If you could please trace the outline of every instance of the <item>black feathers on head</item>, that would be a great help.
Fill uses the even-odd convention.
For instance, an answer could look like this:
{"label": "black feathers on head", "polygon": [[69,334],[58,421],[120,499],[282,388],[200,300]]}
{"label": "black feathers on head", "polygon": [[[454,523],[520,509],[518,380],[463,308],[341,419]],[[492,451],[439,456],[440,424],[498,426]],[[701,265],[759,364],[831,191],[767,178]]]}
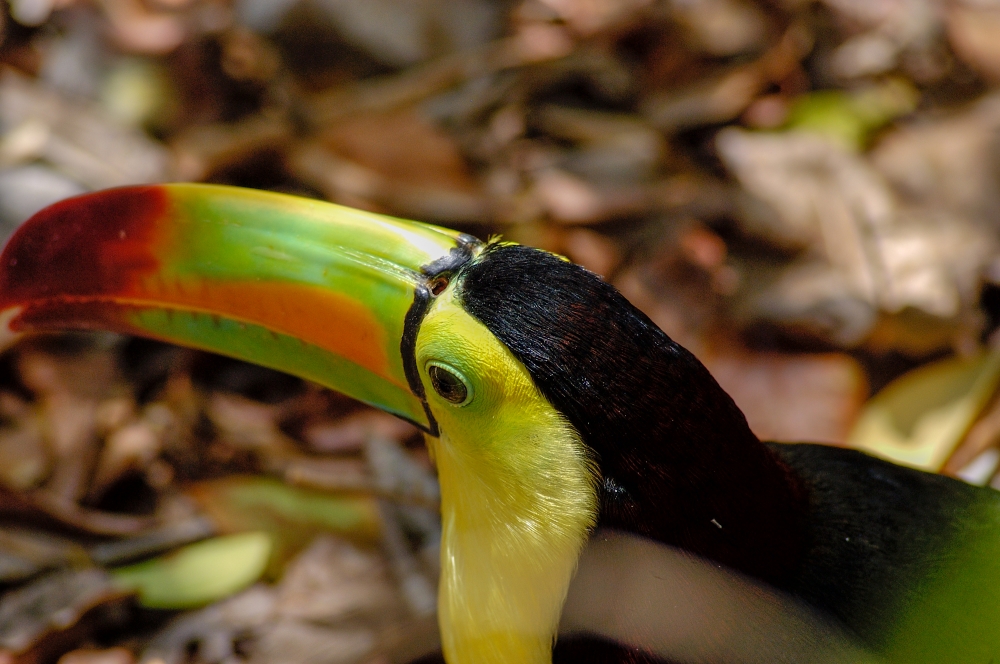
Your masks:
{"label": "black feathers on head", "polygon": [[526,367],[542,393],[572,422],[588,445],[601,454],[603,441],[619,443],[630,433],[648,436],[651,429],[671,430],[692,444],[699,431],[686,428],[685,421],[711,416],[716,427],[733,428],[748,433],[743,415],[695,356],[673,341],[608,283],[585,269],[549,253],[518,245],[491,245],[461,276],[458,294],[466,310],[486,325]]}
{"label": "black feathers on head", "polygon": [[[693,355],[676,343],[599,276],[547,252],[518,245],[492,244],[460,273],[456,292],[466,310],[485,325],[525,366],[542,394],[568,419],[597,458],[602,473],[601,524],[630,530],[694,551],[770,579],[779,574],[780,560],[744,560],[745,537],[767,537],[773,529],[766,525],[790,509],[789,482],[782,465],[754,436],[737,406]],[[754,514],[739,492],[754,492],[753,504],[786,503],[768,515]]]}

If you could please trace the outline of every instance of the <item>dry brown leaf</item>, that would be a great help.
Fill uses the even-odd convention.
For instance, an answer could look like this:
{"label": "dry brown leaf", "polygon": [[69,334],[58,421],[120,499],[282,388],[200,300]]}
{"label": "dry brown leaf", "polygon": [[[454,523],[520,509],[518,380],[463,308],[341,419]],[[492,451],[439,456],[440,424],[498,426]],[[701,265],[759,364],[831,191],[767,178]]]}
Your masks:
{"label": "dry brown leaf", "polygon": [[1000,94],[989,94],[956,113],[951,113],[902,126],[884,135],[874,147],[871,154],[871,163],[889,182],[907,204],[923,208],[946,209],[956,214],[966,214],[994,226],[994,211],[1000,203],[1000,194],[996,186],[998,174],[996,136],[1000,128]]}
{"label": "dry brown leaf", "polygon": [[752,430],[760,439],[793,442],[819,442],[841,444],[845,442],[867,394],[867,386],[863,370],[855,360],[844,354],[810,354],[750,353],[736,348],[712,346],[701,358],[712,373],[745,414]]}
{"label": "dry brown leaf", "polygon": [[376,552],[361,549],[343,540],[327,535],[318,537],[288,565],[285,573],[277,588],[276,610],[284,618],[330,625],[348,619],[363,618],[372,625],[383,625],[401,617],[403,611],[384,558]]}
{"label": "dry brown leaf", "polygon": [[327,491],[354,492],[367,492],[374,491],[373,481],[365,465],[359,458],[331,458],[302,457],[286,459],[282,467],[282,477],[288,484]]}
{"label": "dry brown leaf", "polygon": [[413,110],[402,110],[390,113],[359,116],[325,128],[319,138],[322,144],[332,152],[397,182],[413,186],[473,193],[478,189],[454,140],[446,133]]}
{"label": "dry brown leaf", "polygon": [[128,51],[139,53],[164,54],[173,50],[179,46],[186,36],[186,30],[183,20],[180,16],[170,13],[152,11],[139,0],[101,0],[101,4],[112,27],[114,36],[121,47]]}
{"label": "dry brown leaf", "polygon": [[0,78],[0,127],[18,127],[27,122],[32,134],[32,156],[43,159],[60,172],[88,187],[99,188],[160,181],[166,178],[166,154],[161,145],[151,140],[134,127],[123,127],[93,102],[63,95],[9,69],[4,69]]}
{"label": "dry brown leaf", "polygon": [[156,459],[162,450],[163,428],[146,419],[142,419],[119,428],[105,439],[90,486],[89,493],[92,499],[100,497],[110,486],[130,472],[143,471]]}
{"label": "dry brown leaf", "polygon": [[0,583],[14,583],[23,581],[37,575],[41,572],[69,566],[79,566],[89,564],[87,552],[77,543],[70,539],[57,536],[47,532],[16,527],[6,526],[0,530]]}
{"label": "dry brown leaf", "polygon": [[88,350],[70,355],[49,353],[27,345],[18,352],[17,360],[23,383],[38,395],[41,430],[51,455],[53,463],[52,472],[46,483],[46,492],[52,500],[74,502],[87,495],[91,475],[98,452],[98,409],[102,399],[116,392],[123,392],[126,388],[121,384],[114,355],[105,350]]}
{"label": "dry brown leaf", "polygon": [[214,392],[208,397],[204,413],[217,428],[219,439],[235,447],[279,453],[293,453],[296,448],[295,442],[280,430],[279,424],[282,411],[279,405],[267,404],[252,400],[237,394],[221,392]]}
{"label": "dry brown leaf", "polygon": [[324,193],[329,200],[359,208],[391,213],[399,216],[441,222],[483,222],[491,217],[490,203],[479,192],[461,188],[444,187],[396,180],[341,156],[314,142],[309,142],[295,148],[289,156],[289,167],[298,177]]}
{"label": "dry brown leaf", "polygon": [[117,647],[103,650],[91,649],[81,649],[72,651],[59,658],[58,664],[134,664],[135,658],[132,652],[121,647]]}
{"label": "dry brown leaf", "polygon": [[571,260],[608,279],[618,266],[621,260],[621,256],[618,248],[614,241],[607,237],[589,229],[573,229],[566,233],[563,240],[563,251]]}
{"label": "dry brown leaf", "polygon": [[186,661],[192,649],[196,650],[200,661],[206,664],[219,664],[231,660],[235,652],[235,640],[257,634],[274,620],[275,593],[272,589],[261,585],[256,585],[243,592],[198,611],[182,614],[173,620],[152,639],[140,657],[140,664],[181,664]]}
{"label": "dry brown leaf", "polygon": [[50,637],[54,634],[63,633],[81,640],[93,626],[77,625],[86,616],[100,617],[91,612],[95,608],[121,600],[126,595],[114,588],[108,576],[102,571],[95,569],[84,569],[76,571],[67,570],[52,573],[5,594],[0,601],[0,656],[23,655],[26,661],[42,661],[60,653],[51,650],[59,647],[58,640]]}
{"label": "dry brown leaf", "polygon": [[812,36],[802,26],[792,25],[780,40],[756,61],[702,77],[690,85],[677,89],[654,93],[643,102],[641,112],[655,127],[671,132],[695,126],[727,122],[739,116],[768,85],[782,80],[799,67],[800,62],[812,49]]}
{"label": "dry brown leaf", "polygon": [[345,119],[368,114],[383,114],[410,107],[432,96],[449,90],[468,80],[491,75],[504,70],[538,62],[559,61],[572,53],[572,42],[560,26],[530,24],[520,27],[514,35],[466,52],[452,53],[391,75],[354,81],[323,91],[306,101],[305,116],[312,127],[323,128]]}
{"label": "dry brown leaf", "polygon": [[377,643],[374,632],[363,628],[349,627],[333,629],[304,622],[278,619],[263,631],[249,660],[250,664],[268,664],[279,661],[289,664],[362,664],[372,655]]}
{"label": "dry brown leaf", "polygon": [[292,128],[281,118],[264,115],[256,115],[237,122],[187,127],[172,138],[171,144],[173,160],[172,169],[176,177],[183,180],[202,180],[215,172],[243,162],[256,154],[279,150],[287,144],[292,135]]}
{"label": "dry brown leaf", "polygon": [[757,50],[764,47],[769,25],[765,16],[756,4],[740,0],[696,0],[692,2],[671,2],[671,11],[674,18],[685,30],[685,37],[691,48],[719,58]]}
{"label": "dry brown leaf", "polygon": [[568,170],[593,180],[622,183],[651,180],[668,149],[661,133],[636,116],[551,105],[545,105],[531,114],[531,125],[559,140],[573,142],[573,149],[562,153],[558,159]]}
{"label": "dry brown leaf", "polygon": [[[942,28],[940,14],[934,6],[922,0],[824,0],[824,4],[831,9],[840,20],[853,26],[861,35],[853,35],[857,39],[866,39],[868,43],[847,41],[840,47],[855,50],[853,54],[838,50],[833,51],[832,69],[842,75],[858,75],[879,73],[893,67],[901,54],[909,55],[900,59],[915,74],[924,73],[929,69],[920,62],[934,59],[934,51]],[[845,61],[853,57],[859,66],[845,67]],[[858,52],[867,47],[869,53]]]}
{"label": "dry brown leaf", "polygon": [[745,228],[779,245],[806,250],[771,283],[744,299],[744,305],[757,316],[849,346],[860,343],[874,329],[878,314],[897,315],[913,308],[957,328],[964,324],[983,272],[998,243],[994,233],[963,212],[930,206],[912,207],[902,202],[886,180],[864,158],[817,135],[804,132],[754,133],[728,127],[716,137],[721,158],[752,198],[740,217]]}
{"label": "dry brown leaf", "polygon": [[501,27],[499,7],[485,0],[371,0],[361,3],[344,0],[316,0],[314,4],[332,20],[338,32],[349,41],[366,50],[381,61],[394,66],[412,65],[433,56],[479,47],[498,35]]}
{"label": "dry brown leaf", "polygon": [[620,26],[636,18],[640,12],[653,4],[651,0],[536,0],[552,10],[575,31],[582,35],[589,35]]}
{"label": "dry brown leaf", "polygon": [[17,419],[13,424],[0,427],[0,482],[14,490],[25,490],[36,487],[51,473],[52,459],[51,451],[46,442],[42,415],[37,411],[33,411],[27,415]]}
{"label": "dry brown leaf", "polygon": [[946,23],[949,40],[956,53],[972,68],[989,79],[996,81],[1000,80],[1000,40],[996,39],[1000,31],[1000,8],[982,4],[957,2],[951,4],[948,10]]}
{"label": "dry brown leaf", "polygon": [[329,453],[355,452],[360,451],[371,436],[403,441],[415,435],[418,431],[413,425],[386,413],[372,409],[365,409],[356,413],[334,420],[317,420],[306,426],[302,432],[302,439],[316,452]]}

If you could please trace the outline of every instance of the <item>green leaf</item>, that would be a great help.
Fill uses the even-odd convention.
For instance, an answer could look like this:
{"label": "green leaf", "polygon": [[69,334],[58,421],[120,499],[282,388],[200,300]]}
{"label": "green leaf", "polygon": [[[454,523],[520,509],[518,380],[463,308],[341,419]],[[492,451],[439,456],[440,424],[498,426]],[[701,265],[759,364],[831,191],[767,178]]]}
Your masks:
{"label": "green leaf", "polygon": [[801,95],[793,103],[786,121],[786,129],[802,130],[826,136],[852,150],[860,150],[866,145],[872,133],[902,115],[913,112],[919,99],[919,93],[909,82],[902,79],[891,79],[881,84],[852,92],[841,90],[820,90]]}
{"label": "green leaf", "polygon": [[273,547],[267,577],[279,577],[286,561],[321,533],[333,533],[359,543],[370,544],[379,541],[381,528],[375,501],[372,497],[359,494],[355,495],[290,486],[272,478],[253,476],[237,476],[197,483],[186,488],[186,494],[198,503],[220,532],[227,533],[262,531],[270,534]]}
{"label": "green leaf", "polygon": [[218,537],[184,547],[168,555],[113,570],[110,574],[118,586],[138,593],[140,603],[149,608],[178,609],[201,606],[229,596],[247,587],[260,578],[267,565],[272,546],[270,535],[262,532],[248,532],[233,535]]}
{"label": "green leaf", "polygon": [[935,472],[940,470],[996,390],[1000,377],[1000,350],[968,358],[952,358],[932,363],[909,372],[891,383],[866,404],[848,439],[848,445],[904,465]]}

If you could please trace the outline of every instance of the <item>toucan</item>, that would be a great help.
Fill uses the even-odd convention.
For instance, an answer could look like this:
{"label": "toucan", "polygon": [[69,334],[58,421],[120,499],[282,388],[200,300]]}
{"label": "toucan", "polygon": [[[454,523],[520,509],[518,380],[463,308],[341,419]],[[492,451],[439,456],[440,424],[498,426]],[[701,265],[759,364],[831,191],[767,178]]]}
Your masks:
{"label": "toucan", "polygon": [[[410,421],[423,430],[440,479],[443,535],[438,610],[444,658],[450,664],[548,664],[578,566],[601,533],[624,534],[679,552],[705,569],[747,581],[755,598],[772,591],[830,622],[877,662],[1000,663],[1000,494],[828,445],[763,443],[753,434],[740,410],[703,365],[598,276],[553,253],[496,239],[484,242],[459,232],[299,197],[217,185],[174,184],[118,188],[69,199],[42,210],[18,229],[0,255],[0,326],[6,343],[27,332],[61,329],[110,329],[228,354],[310,379]],[[589,638],[556,642],[555,661],[658,662],[673,659],[654,647]],[[628,554],[604,554],[605,569],[641,568]],[[671,606],[678,600],[668,593],[645,601],[642,611]],[[755,619],[752,601],[744,613],[748,625]],[[655,570],[639,586],[656,584]]]}

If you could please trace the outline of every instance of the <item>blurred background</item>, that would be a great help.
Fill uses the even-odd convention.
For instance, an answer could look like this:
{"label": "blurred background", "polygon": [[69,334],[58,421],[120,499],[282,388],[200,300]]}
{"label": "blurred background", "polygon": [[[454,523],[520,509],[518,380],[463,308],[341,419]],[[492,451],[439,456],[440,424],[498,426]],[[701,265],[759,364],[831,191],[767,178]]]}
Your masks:
{"label": "blurred background", "polygon": [[[271,189],[454,227],[485,239],[493,235],[558,252],[600,274],[709,367],[764,439],[852,445],[906,464],[989,485],[1000,462],[1000,353],[991,342],[1000,314],[1000,1],[987,0],[8,0],[0,3],[0,237],[48,203],[89,190],[141,182],[202,181]],[[216,356],[107,333],[30,338],[0,355],[0,662],[80,664],[285,662],[404,663],[436,649],[437,491],[433,470],[416,429],[300,380]]]}

